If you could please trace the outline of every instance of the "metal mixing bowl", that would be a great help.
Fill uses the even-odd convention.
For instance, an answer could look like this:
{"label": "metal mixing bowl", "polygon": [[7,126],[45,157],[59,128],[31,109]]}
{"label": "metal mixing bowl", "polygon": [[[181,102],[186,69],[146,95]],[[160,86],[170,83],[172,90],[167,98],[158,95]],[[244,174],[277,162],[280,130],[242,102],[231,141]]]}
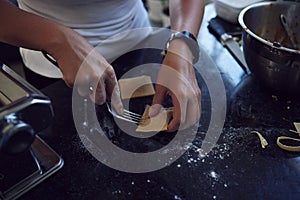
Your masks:
{"label": "metal mixing bowl", "polygon": [[[243,50],[246,62],[250,70],[258,80],[270,89],[275,94],[300,95],[300,85],[300,3],[290,2],[264,2],[260,3],[256,3],[247,7],[240,12],[238,20],[243,29],[242,39],[243,43]],[[295,40],[296,48],[293,45],[289,36],[280,19],[280,15],[285,15],[287,23],[291,33]]]}

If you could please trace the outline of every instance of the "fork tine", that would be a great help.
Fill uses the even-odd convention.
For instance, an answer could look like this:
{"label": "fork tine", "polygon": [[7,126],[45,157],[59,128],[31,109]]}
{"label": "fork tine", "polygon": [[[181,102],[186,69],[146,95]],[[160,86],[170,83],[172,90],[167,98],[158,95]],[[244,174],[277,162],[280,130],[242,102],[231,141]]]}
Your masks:
{"label": "fork tine", "polygon": [[134,121],[138,123],[136,124],[144,124],[142,123],[146,122],[147,118],[138,118],[131,116],[129,116],[125,115],[126,118]]}
{"label": "fork tine", "polygon": [[122,115],[120,115],[113,111],[111,107],[110,102],[108,102],[106,103],[108,111],[114,116],[115,116],[115,117],[128,122],[133,123],[138,125],[144,122],[145,120],[141,115],[134,113],[124,109],[124,114]]}
{"label": "fork tine", "polygon": [[124,116],[114,114],[115,117],[122,120],[132,123],[137,124],[137,126],[140,122],[133,119],[128,118],[126,117],[122,117]]}
{"label": "fork tine", "polygon": [[[138,117],[142,117],[142,115],[132,112],[126,109],[123,109],[124,113],[127,113]],[[106,103],[109,109],[112,109],[110,108],[111,106],[111,102],[108,102]]]}
{"label": "fork tine", "polygon": [[119,115],[114,114],[116,115],[114,115],[115,117],[128,122],[133,123],[137,125],[143,124],[146,120],[144,119],[135,119],[131,117],[127,116]]}
{"label": "fork tine", "polygon": [[140,121],[145,120],[149,117],[147,116],[143,116],[136,114],[138,115],[134,115],[127,113],[124,112],[123,116],[124,116],[128,117],[133,118]]}
{"label": "fork tine", "polygon": [[141,117],[142,117],[142,115],[135,113],[125,109],[123,109],[124,113],[127,113],[134,116]]}
{"label": "fork tine", "polygon": [[141,119],[141,117],[136,116],[126,113],[125,112],[122,116],[134,119],[138,121],[142,120]]}
{"label": "fork tine", "polygon": [[135,123],[135,124],[139,125],[144,123],[145,121],[146,123],[146,119],[143,119],[133,118],[129,116],[125,116],[125,118],[123,114],[122,116],[116,116],[117,118],[128,121],[129,122]]}

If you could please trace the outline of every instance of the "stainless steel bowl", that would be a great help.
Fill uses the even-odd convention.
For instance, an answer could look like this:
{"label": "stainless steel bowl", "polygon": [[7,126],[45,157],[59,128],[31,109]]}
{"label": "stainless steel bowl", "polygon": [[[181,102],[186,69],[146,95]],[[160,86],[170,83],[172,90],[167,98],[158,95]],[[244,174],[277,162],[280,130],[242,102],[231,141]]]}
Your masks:
{"label": "stainless steel bowl", "polygon": [[[256,3],[247,7],[240,12],[238,20],[243,29],[242,42],[243,40],[243,50],[245,59],[250,70],[259,81],[272,90],[273,94],[277,94],[300,95],[300,85],[300,3],[286,2],[263,2],[261,3]],[[280,19],[280,15],[286,15],[286,21],[295,40],[296,48],[293,45]]]}

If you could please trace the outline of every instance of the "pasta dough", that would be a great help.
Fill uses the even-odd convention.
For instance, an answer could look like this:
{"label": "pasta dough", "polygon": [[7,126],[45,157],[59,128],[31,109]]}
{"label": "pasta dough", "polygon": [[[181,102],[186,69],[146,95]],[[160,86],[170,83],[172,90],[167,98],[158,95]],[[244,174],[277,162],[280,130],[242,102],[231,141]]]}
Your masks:
{"label": "pasta dough", "polygon": [[250,133],[254,133],[257,134],[258,138],[259,137],[261,144],[262,148],[265,148],[268,144],[268,143],[264,137],[257,131],[253,131]]}
{"label": "pasta dough", "polygon": [[299,134],[299,138],[300,136],[300,123],[296,122],[294,122],[294,125],[298,134]]}
{"label": "pasta dough", "polygon": [[291,146],[283,144],[281,141],[286,140],[300,142],[300,139],[293,138],[291,137],[281,136],[277,138],[277,142],[276,140],[278,146],[283,149],[287,151],[298,152],[300,152],[300,146]]}
{"label": "pasta dough", "polygon": [[142,123],[137,127],[136,131],[139,132],[155,132],[166,131],[167,129],[168,123],[170,120],[172,116],[173,112],[173,108],[163,108],[160,113],[152,118],[149,118],[148,115],[150,107],[151,106],[147,105],[143,114],[143,118],[141,119],[144,119]]}
{"label": "pasta dough", "polygon": [[143,75],[138,77],[122,79],[119,80],[119,84],[120,88],[121,96],[122,99],[128,99],[132,98],[139,97],[154,95],[155,93],[152,82],[151,78],[152,77]]}
{"label": "pasta dough", "polygon": [[[276,142],[279,147],[287,151],[298,152],[300,152],[300,146],[292,146],[283,144],[281,141],[285,140],[288,141],[300,142],[300,139],[293,138],[291,137],[281,136],[279,137],[278,137]],[[300,138],[300,123],[296,122],[294,122],[294,125],[296,129],[296,131],[292,130],[290,130],[290,131],[295,133],[299,135]]]}

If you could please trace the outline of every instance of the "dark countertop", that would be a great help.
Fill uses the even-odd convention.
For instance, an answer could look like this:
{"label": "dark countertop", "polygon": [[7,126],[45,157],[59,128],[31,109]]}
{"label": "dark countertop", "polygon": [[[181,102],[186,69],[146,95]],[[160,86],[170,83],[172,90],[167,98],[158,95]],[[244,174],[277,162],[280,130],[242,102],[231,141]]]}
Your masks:
{"label": "dark countertop", "polygon": [[[21,199],[239,199],[298,199],[300,195],[300,154],[283,151],[276,144],[276,138],[282,135],[297,136],[288,130],[294,129],[292,122],[299,120],[300,100],[282,98],[274,95],[258,84],[253,75],[244,75],[242,70],[226,50],[207,30],[207,20],[214,15],[214,9],[211,5],[206,7],[206,12],[200,35],[199,42],[204,50],[218,66],[224,82],[227,96],[227,109],[226,120],[220,136],[215,147],[204,158],[198,155],[203,141],[211,113],[209,92],[205,86],[201,85],[202,93],[202,105],[203,109],[199,128],[196,137],[191,146],[181,157],[169,166],[153,172],[143,173],[127,173],[113,169],[103,164],[96,159],[86,150],[79,137],[75,128],[72,113],[72,90],[60,81],[44,89],[43,92],[52,99],[55,115],[53,123],[49,128],[39,134],[65,161],[63,168],[24,195]],[[160,134],[149,141],[137,145],[136,149],[141,148],[145,145],[149,148],[158,147],[165,144],[169,136]],[[108,137],[121,145],[128,146],[134,143],[121,137],[117,131]],[[269,144],[265,149],[261,148],[258,137],[250,132],[255,130],[261,132]],[[100,121],[104,112],[100,106]]]}

